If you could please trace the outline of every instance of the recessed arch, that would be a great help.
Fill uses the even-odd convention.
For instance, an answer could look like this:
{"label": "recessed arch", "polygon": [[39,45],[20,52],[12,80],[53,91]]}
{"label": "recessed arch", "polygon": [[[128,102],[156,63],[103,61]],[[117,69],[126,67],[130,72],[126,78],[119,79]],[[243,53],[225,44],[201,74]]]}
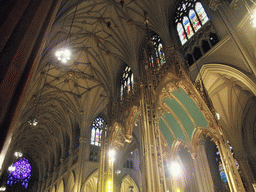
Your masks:
{"label": "recessed arch", "polygon": [[126,192],[132,189],[133,191],[134,192],[139,192],[139,189],[137,185],[133,179],[129,174],[126,174],[122,179],[120,190],[120,192]]}
{"label": "recessed arch", "polygon": [[86,180],[82,183],[81,192],[88,192],[97,191],[98,174],[98,173],[98,169],[96,170],[89,175]]}
{"label": "recessed arch", "polygon": [[55,192],[65,192],[65,188],[64,181],[62,178],[57,188],[57,191]]}
{"label": "recessed arch", "polygon": [[[207,64],[203,65],[200,71],[201,74],[203,79],[205,83],[211,74],[212,73],[217,73],[232,76],[234,77],[245,84],[251,91],[255,96],[256,94],[256,84],[249,76],[242,72],[242,71],[230,66],[227,64],[220,64],[215,63],[211,64]],[[201,77],[197,76],[197,80]]]}

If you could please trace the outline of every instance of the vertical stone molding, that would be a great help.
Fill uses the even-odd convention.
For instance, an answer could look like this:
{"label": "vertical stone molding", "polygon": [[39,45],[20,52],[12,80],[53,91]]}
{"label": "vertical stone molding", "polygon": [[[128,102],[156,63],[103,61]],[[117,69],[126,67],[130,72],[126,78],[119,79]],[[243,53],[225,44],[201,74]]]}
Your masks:
{"label": "vertical stone molding", "polygon": [[195,168],[196,174],[197,179],[200,192],[206,192],[204,191],[210,192],[214,192],[214,186],[213,181],[212,179],[209,165],[205,150],[205,142],[207,142],[203,139],[202,138],[199,142],[199,145],[197,150],[197,154],[193,160]]}
{"label": "vertical stone molding", "polygon": [[217,144],[223,164],[225,168],[225,172],[227,176],[228,180],[228,183],[231,191],[234,191],[245,192],[245,190],[240,176],[235,164],[235,161],[232,154],[227,142],[225,139],[221,139]]}
{"label": "vertical stone molding", "polygon": [[79,148],[78,161],[78,165],[79,169],[78,174],[78,178],[76,184],[77,182],[77,192],[80,192],[82,184],[83,175],[84,167],[84,163],[86,160],[86,150],[88,139],[86,137],[82,137],[82,135],[79,140],[80,144]]}

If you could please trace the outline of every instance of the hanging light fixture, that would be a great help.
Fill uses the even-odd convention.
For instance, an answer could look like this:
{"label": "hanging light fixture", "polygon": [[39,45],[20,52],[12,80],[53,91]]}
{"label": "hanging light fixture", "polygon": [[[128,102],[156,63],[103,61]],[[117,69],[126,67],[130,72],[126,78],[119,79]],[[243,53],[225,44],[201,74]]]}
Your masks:
{"label": "hanging light fixture", "polygon": [[70,50],[66,49],[62,49],[57,51],[56,51],[55,55],[59,61],[61,61],[63,63],[67,63],[68,60],[69,62],[71,54]]}
{"label": "hanging light fixture", "polygon": [[[55,52],[55,57],[56,55],[57,60],[64,64],[65,64],[69,61],[71,60],[71,53],[70,49],[66,48],[61,48],[59,49]],[[77,2],[73,18],[72,17],[72,21],[70,27],[69,32],[66,38],[64,45],[64,47],[66,47],[67,42],[69,37],[70,37],[71,32],[74,21],[75,16],[77,11],[78,3],[79,2]]]}
{"label": "hanging light fixture", "polygon": [[21,152],[16,151],[14,154],[15,157],[18,158],[22,157],[23,155],[23,153]]}
{"label": "hanging light fixture", "polygon": [[29,121],[28,119],[28,124],[32,126],[36,126],[38,124],[38,120],[34,117],[32,117]]}
{"label": "hanging light fixture", "polygon": [[8,171],[10,172],[14,172],[16,168],[16,167],[12,165],[8,167]]}

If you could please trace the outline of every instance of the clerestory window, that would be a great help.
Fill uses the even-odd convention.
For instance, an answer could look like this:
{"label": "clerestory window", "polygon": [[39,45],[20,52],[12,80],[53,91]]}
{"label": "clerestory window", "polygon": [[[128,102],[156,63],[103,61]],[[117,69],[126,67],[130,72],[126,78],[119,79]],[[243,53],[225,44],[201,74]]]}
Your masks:
{"label": "clerestory window", "polygon": [[104,119],[100,117],[99,117],[95,118],[95,119],[92,124],[91,133],[91,145],[98,146],[100,147],[101,145],[101,134],[102,132]]}
{"label": "clerestory window", "polygon": [[[98,162],[99,160],[100,150],[101,144],[102,134],[104,123],[104,119],[101,117],[96,117],[92,123],[91,130],[90,148],[90,150],[89,161]],[[107,132],[105,130],[105,136]]]}
{"label": "clerestory window", "polygon": [[128,92],[129,93],[133,88],[134,81],[134,77],[130,67],[127,65],[126,64],[123,70],[121,79],[120,96],[121,100],[122,100],[124,96],[124,92]]}
{"label": "clerestory window", "polygon": [[155,34],[154,34],[152,35],[151,35],[150,39],[153,45],[153,49],[151,53],[149,53],[149,58],[150,66],[153,67],[159,67],[165,63],[166,62],[165,59],[165,54],[164,54],[162,41],[159,35]]}
{"label": "clerestory window", "polygon": [[179,5],[176,11],[175,16],[175,23],[177,31],[178,34],[182,45],[186,43],[188,39],[189,39],[206,23],[209,19],[200,1],[196,0],[183,0]]}

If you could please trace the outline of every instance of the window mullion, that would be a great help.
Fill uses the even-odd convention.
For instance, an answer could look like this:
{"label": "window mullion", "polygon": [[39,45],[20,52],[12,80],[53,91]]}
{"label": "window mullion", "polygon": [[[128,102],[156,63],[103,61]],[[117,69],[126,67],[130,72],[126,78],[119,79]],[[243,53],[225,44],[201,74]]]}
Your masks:
{"label": "window mullion", "polygon": [[[181,24],[183,28],[183,30],[185,34],[187,41],[189,39],[186,32],[185,28],[183,24],[183,20],[182,20]],[[177,28],[177,27],[176,26],[176,28]]]}

